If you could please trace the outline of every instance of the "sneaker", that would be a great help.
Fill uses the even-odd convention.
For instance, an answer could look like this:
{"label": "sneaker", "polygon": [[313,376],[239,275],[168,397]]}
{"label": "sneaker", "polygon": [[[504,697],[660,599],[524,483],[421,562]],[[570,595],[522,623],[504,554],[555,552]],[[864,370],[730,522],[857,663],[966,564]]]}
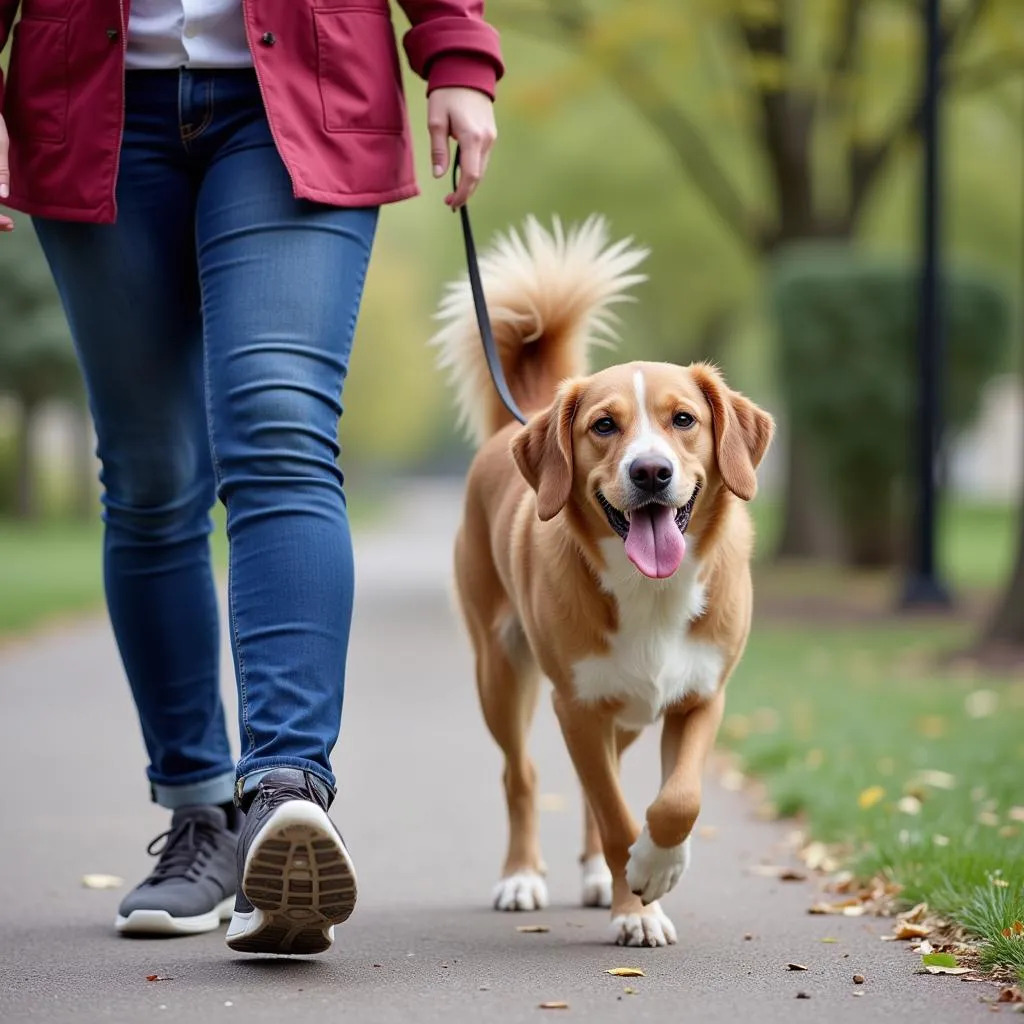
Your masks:
{"label": "sneaker", "polygon": [[115,924],[118,932],[128,935],[182,935],[203,933],[217,929],[223,921],[230,918],[232,901],[237,885],[236,852],[238,833],[229,829],[225,811],[217,806],[186,806],[174,810],[170,829],[155,838],[146,851],[159,857],[154,871],[121,902]]}
{"label": "sneaker", "polygon": [[327,951],[334,940],[334,925],[347,921],[355,908],[357,889],[355,870],[340,833],[327,814],[331,794],[317,777],[297,769],[281,768],[263,776],[246,811],[246,820],[238,844],[238,875],[240,882],[226,941],[231,950],[250,953],[311,954]]}

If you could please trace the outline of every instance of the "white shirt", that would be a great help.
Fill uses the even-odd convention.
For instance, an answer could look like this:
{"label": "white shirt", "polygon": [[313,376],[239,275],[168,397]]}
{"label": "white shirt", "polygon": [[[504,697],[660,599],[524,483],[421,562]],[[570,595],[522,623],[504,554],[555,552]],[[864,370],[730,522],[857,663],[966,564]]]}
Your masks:
{"label": "white shirt", "polygon": [[246,39],[241,0],[132,0],[127,35],[126,68],[134,70],[176,69],[183,66],[193,68],[235,68],[252,66],[252,58]]}

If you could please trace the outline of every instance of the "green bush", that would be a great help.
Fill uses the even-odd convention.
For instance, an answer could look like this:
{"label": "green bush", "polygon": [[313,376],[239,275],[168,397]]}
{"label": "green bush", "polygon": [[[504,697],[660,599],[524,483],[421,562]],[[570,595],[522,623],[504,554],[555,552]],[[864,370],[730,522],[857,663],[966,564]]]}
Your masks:
{"label": "green bush", "polygon": [[[916,336],[918,279],[916,266],[871,257],[846,244],[820,243],[791,248],[774,262],[771,284],[772,303],[778,332],[781,389],[789,411],[790,428],[805,436],[837,515],[849,562],[856,565],[890,565],[902,554],[905,517],[902,496],[916,430],[917,406]],[[977,273],[948,268],[945,272],[945,325],[944,416],[948,429],[963,429],[977,413],[983,385],[1007,364],[1010,312],[1004,293],[993,281]]]}

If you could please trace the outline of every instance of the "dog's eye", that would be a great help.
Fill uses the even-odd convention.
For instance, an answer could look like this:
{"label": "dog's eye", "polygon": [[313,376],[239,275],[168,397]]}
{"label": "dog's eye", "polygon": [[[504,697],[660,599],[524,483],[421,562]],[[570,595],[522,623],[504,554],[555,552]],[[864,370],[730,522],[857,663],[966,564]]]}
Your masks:
{"label": "dog's eye", "polygon": [[615,421],[610,417],[605,416],[598,419],[592,426],[593,432],[601,436],[607,436],[616,432],[617,428]]}
{"label": "dog's eye", "polygon": [[695,419],[691,414],[684,412],[677,412],[673,418],[673,425],[677,428],[685,430],[691,428],[695,423]]}

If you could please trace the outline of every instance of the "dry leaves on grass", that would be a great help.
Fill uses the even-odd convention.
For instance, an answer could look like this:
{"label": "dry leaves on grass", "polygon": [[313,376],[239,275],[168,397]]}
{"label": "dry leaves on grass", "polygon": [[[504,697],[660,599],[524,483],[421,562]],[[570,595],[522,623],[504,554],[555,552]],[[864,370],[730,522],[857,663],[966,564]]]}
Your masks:
{"label": "dry leaves on grass", "polygon": [[605,973],[617,977],[645,977],[645,973],[640,967],[630,967],[618,967],[606,970]]}

